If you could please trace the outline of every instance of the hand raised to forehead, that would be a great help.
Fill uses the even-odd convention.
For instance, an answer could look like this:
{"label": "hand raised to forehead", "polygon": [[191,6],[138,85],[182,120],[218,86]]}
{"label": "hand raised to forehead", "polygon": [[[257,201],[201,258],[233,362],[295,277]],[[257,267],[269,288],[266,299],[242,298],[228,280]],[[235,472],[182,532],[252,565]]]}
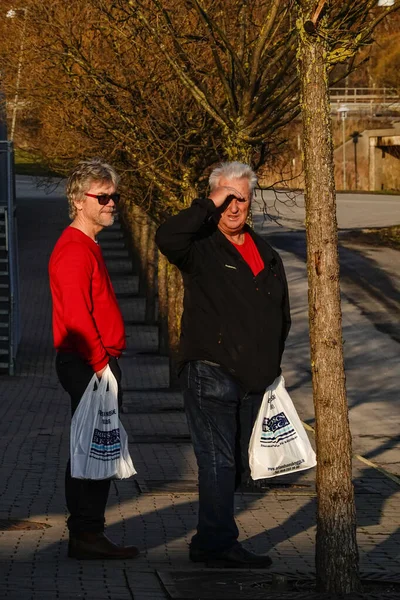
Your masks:
{"label": "hand raised to forehead", "polygon": [[221,207],[226,201],[230,202],[234,198],[241,202],[245,202],[246,198],[236,189],[230,186],[219,186],[212,191],[208,196],[214,203],[216,207]]}

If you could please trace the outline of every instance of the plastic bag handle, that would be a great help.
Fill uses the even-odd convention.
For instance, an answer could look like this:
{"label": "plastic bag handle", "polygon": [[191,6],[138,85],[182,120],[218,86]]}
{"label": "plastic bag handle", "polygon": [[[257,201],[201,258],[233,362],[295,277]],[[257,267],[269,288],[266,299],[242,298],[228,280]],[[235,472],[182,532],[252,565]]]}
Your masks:
{"label": "plastic bag handle", "polygon": [[116,379],[108,363],[99,383],[103,384],[101,388],[101,393],[105,393],[107,390],[111,392],[117,396],[118,394],[118,384]]}
{"label": "plastic bag handle", "polygon": [[98,378],[96,374],[95,375],[95,376],[97,380],[97,388],[96,393],[104,394],[107,388],[108,380],[107,373],[109,369],[109,366],[107,365],[105,370],[100,379]]}

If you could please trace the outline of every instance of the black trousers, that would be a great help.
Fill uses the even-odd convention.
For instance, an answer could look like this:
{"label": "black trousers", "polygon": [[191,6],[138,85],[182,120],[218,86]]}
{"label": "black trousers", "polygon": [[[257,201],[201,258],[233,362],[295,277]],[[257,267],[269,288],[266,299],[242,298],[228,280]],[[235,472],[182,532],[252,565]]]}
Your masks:
{"label": "black trousers", "polygon": [[[71,477],[70,461],[68,461],[66,470],[65,481],[66,504],[70,515],[67,522],[68,528],[71,533],[76,534],[83,532],[93,532],[98,533],[104,531],[105,519],[105,512],[110,486],[110,480],[92,480],[76,479]],[[73,415],[88,384],[94,373],[92,367],[85,362],[79,355],[63,353],[58,353],[56,359],[56,372],[62,387],[69,393],[71,400],[71,411]],[[121,378],[121,372],[118,362],[114,357],[110,357],[109,365],[118,383],[118,399],[120,407],[122,401]]]}

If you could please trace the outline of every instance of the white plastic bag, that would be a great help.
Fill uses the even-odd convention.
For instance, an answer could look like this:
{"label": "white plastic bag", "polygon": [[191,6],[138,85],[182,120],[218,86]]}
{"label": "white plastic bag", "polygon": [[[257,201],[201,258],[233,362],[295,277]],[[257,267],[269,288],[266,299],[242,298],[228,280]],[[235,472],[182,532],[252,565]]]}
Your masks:
{"label": "white plastic bag", "polygon": [[[114,478],[120,479],[130,477],[136,473],[128,449],[128,440],[126,432],[119,419],[118,412],[118,384],[109,366],[107,366],[100,380],[94,374],[86,389],[72,418],[70,440],[71,474],[73,478],[96,480]],[[98,389],[94,389],[96,383]]]}
{"label": "white plastic bag", "polygon": [[254,480],[273,477],[314,467],[316,463],[316,457],[303,426],[300,420],[290,397],[285,388],[284,378],[280,376],[266,389],[263,399],[252,433],[249,445],[249,461],[252,479]]}

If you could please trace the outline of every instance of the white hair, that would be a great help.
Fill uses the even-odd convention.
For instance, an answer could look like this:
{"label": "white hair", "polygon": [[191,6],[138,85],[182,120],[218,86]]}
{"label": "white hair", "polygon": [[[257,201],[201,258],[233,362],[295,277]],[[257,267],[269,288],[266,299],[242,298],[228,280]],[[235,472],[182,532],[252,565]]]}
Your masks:
{"label": "white hair", "polygon": [[219,184],[220,178],[233,179],[237,179],[246,178],[249,183],[250,197],[252,198],[257,182],[257,177],[255,173],[249,165],[236,161],[226,162],[222,163],[212,171],[209,177],[209,182],[210,190],[213,191]]}

